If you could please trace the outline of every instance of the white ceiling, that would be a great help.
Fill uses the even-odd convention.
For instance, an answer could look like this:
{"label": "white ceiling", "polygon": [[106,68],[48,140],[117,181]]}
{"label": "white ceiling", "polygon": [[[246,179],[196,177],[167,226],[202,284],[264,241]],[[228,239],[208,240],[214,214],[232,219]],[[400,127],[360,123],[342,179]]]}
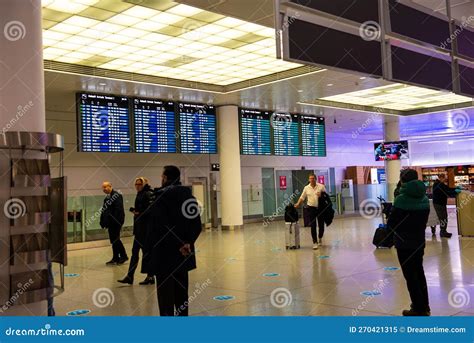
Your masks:
{"label": "white ceiling", "polygon": [[[351,134],[370,120],[371,126],[359,134],[369,139],[381,139],[383,115],[374,119],[373,114],[367,113],[299,105],[296,102],[309,102],[318,98],[380,86],[389,84],[383,80],[366,78],[362,79],[357,75],[332,71],[325,71],[224,94],[188,89],[176,88],[151,84],[137,83],[47,71],[45,75],[47,108],[62,108],[74,106],[70,99],[75,92],[83,91],[130,95],[206,103],[212,103],[216,105],[233,104],[244,107],[321,115],[326,116],[328,132],[335,134]],[[273,0],[178,0],[176,1],[211,11],[268,26],[273,26]],[[432,132],[442,133],[451,131],[453,113],[435,113],[437,114],[421,115],[401,119],[403,133],[414,135]],[[474,1],[452,0],[457,4],[452,13],[460,18],[464,15],[474,15]],[[420,4],[443,12],[442,0],[415,0]],[[474,109],[466,110],[469,122],[465,130],[474,130]],[[141,0],[144,2],[153,0]]]}

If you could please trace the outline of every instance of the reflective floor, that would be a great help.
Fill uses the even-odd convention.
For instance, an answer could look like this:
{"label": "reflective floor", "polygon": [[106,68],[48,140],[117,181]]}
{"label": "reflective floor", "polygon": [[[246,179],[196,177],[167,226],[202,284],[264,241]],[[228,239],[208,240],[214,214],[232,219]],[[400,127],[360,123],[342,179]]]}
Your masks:
{"label": "reflective floor", "polygon": [[[197,242],[198,268],[190,273],[190,316],[350,316],[355,315],[366,316],[399,315],[410,303],[404,280],[400,270],[392,267],[399,267],[395,249],[375,249],[371,242],[379,217],[372,220],[354,217],[336,220],[326,231],[322,248],[312,251],[309,228],[303,228],[301,233],[302,245],[300,250],[285,250],[284,222],[273,222],[267,227],[257,224],[247,224],[244,229],[232,232],[204,231]],[[105,266],[105,262],[111,259],[111,247],[104,247],[70,252],[66,273],[71,275],[65,278],[66,291],[55,299],[56,315],[63,315],[76,310],[89,310],[88,315],[141,316],[154,316],[159,314],[155,286],[141,286],[137,284],[145,277],[141,274],[136,273],[134,286],[125,285],[115,282],[126,274],[128,263],[121,266]],[[430,229],[426,231],[427,245],[424,264],[429,287],[430,305],[434,316],[474,315],[474,239],[457,237],[456,222],[451,222],[449,230],[455,235],[450,239],[432,237]],[[124,240],[128,252],[131,248],[131,237]]]}

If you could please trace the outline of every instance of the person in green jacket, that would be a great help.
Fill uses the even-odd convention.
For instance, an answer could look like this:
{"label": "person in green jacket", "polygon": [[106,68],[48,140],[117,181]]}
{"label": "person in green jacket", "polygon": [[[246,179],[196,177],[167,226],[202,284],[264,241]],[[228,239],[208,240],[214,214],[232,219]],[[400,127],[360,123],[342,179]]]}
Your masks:
{"label": "person in green jacket", "polygon": [[402,312],[403,316],[430,316],[430,312],[427,283],[423,267],[423,260],[425,244],[425,231],[430,210],[429,200],[426,194],[426,187],[423,182],[418,180],[418,173],[412,169],[406,169],[401,172],[400,177],[401,184],[400,193],[395,199],[393,208],[388,220],[388,228],[394,231],[394,241],[398,257],[411,299],[411,308]]}

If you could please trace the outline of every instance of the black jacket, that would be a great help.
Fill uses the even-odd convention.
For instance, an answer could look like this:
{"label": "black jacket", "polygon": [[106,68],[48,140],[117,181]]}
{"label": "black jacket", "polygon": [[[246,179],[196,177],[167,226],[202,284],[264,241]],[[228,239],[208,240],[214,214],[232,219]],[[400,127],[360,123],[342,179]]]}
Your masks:
{"label": "black jacket", "polygon": [[400,195],[396,198],[388,219],[388,229],[394,231],[394,241],[396,249],[413,250],[422,249],[425,245],[425,232],[430,211],[428,198],[426,196],[426,188],[422,181],[414,180],[402,185],[400,189]]}
{"label": "black jacket", "polygon": [[104,198],[103,205],[101,209],[100,224],[101,228],[119,228],[124,224],[125,214],[123,204],[123,198],[121,194],[114,190]]}
{"label": "black jacket", "polygon": [[334,218],[335,212],[333,208],[333,205],[329,195],[325,192],[323,192],[320,197],[319,199],[318,208],[318,216],[322,218],[327,226],[331,225],[332,222]]}
{"label": "black jacket", "polygon": [[[148,248],[151,254],[149,270],[152,274],[169,276],[175,272],[182,272],[189,271],[196,268],[196,261],[194,244],[201,232],[201,226],[200,211],[196,200],[192,195],[190,188],[179,185],[171,185],[157,190],[154,194],[154,199],[150,209],[151,213],[150,242],[151,246]],[[183,256],[179,249],[185,244],[190,244],[192,253],[187,256]]]}
{"label": "black jacket", "polygon": [[433,204],[441,205],[446,206],[448,197],[455,197],[456,195],[455,188],[451,188],[444,183],[443,183],[438,180],[436,180],[433,185]]}
{"label": "black jacket", "polygon": [[150,186],[147,183],[139,193],[138,191],[135,201],[134,210],[140,214],[134,215],[134,223],[133,234],[139,239],[145,239],[147,231],[148,224],[150,217],[150,212],[148,209],[151,203],[152,195],[152,191]]}

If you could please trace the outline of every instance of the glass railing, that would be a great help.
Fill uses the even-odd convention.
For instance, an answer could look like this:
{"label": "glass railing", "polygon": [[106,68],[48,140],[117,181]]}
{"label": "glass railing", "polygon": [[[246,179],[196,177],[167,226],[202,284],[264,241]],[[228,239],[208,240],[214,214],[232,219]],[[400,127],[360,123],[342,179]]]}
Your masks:
{"label": "glass railing", "polygon": [[[104,239],[108,239],[108,232],[100,227],[100,210],[103,204],[104,196],[75,196],[73,197],[68,197],[68,214],[69,214],[67,231],[68,243],[72,243],[92,241]],[[136,194],[123,194],[125,214],[125,221],[123,227],[122,235],[131,235],[133,226],[133,214],[127,210],[134,205]],[[77,213],[75,221],[73,213]]]}

